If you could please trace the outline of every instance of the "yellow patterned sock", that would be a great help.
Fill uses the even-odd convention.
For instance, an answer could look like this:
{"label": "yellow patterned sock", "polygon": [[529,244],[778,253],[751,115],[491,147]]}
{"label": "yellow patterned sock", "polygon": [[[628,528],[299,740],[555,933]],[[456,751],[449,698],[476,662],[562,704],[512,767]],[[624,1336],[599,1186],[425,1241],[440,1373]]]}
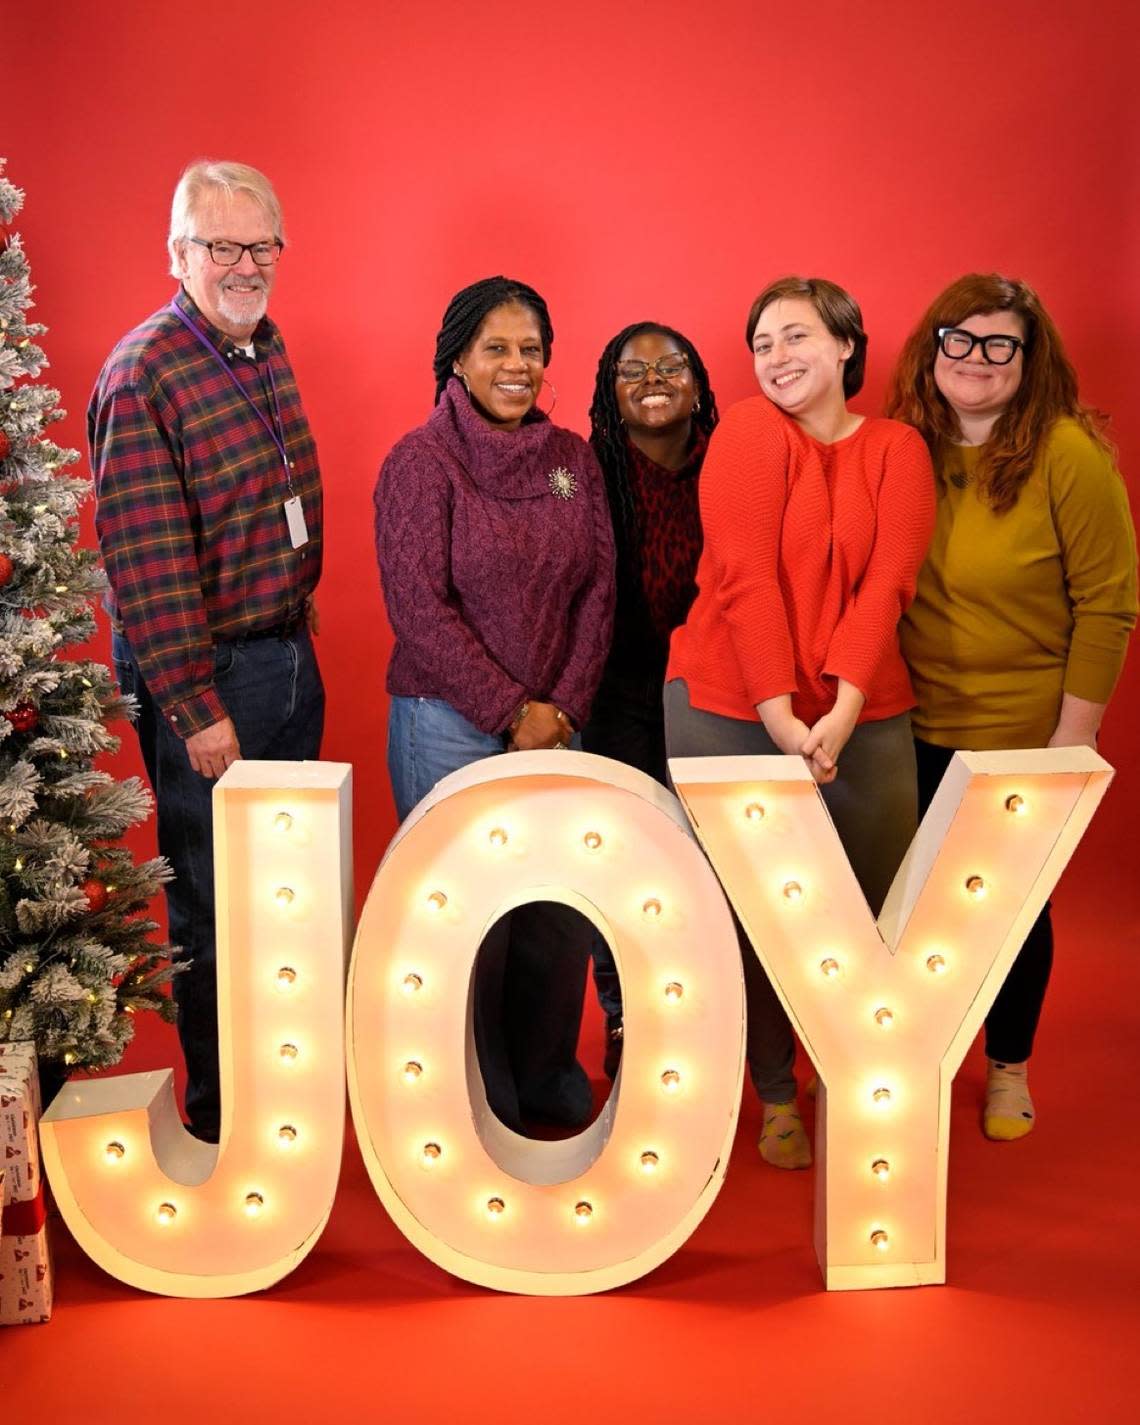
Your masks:
{"label": "yellow patterned sock", "polygon": [[987,1058],[987,1079],[983,1126],[985,1136],[993,1140],[1010,1141],[1023,1137],[1031,1131],[1034,1125],[1034,1109],[1027,1082],[1027,1060],[1015,1065]]}
{"label": "yellow patterned sock", "polygon": [[796,1100],[780,1103],[762,1102],[763,1126],[758,1145],[762,1157],[770,1165],[786,1169],[800,1169],[810,1167],[812,1160],[811,1148]]}

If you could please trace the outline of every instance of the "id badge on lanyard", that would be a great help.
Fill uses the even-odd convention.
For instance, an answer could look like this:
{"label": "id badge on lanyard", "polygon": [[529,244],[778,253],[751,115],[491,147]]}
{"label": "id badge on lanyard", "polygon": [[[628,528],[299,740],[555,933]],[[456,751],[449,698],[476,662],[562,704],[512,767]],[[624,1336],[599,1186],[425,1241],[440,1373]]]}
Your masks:
{"label": "id badge on lanyard", "polygon": [[292,549],[296,550],[306,545],[309,538],[301,497],[293,491],[292,468],[288,457],[272,365],[267,365],[274,420],[272,425],[232,369],[208,339],[172,300],[169,305],[172,313],[202,345],[226,374],[270,435],[279,453],[289,494],[282,505]]}

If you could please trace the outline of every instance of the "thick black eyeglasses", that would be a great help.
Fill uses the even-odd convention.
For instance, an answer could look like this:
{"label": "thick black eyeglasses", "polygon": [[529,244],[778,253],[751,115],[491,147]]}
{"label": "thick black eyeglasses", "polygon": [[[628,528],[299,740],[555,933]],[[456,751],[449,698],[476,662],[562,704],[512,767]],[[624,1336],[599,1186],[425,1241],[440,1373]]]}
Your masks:
{"label": "thick black eyeglasses", "polygon": [[1000,334],[978,336],[966,330],[957,328],[937,328],[936,335],[942,353],[951,360],[966,359],[980,344],[985,361],[991,364],[1006,365],[1013,360],[1019,349],[1025,349],[1026,343],[1015,336]]}
{"label": "thick black eyeglasses", "polygon": [[196,237],[190,237],[189,241],[206,248],[215,264],[225,266],[233,266],[240,262],[245,252],[249,252],[255,264],[259,266],[269,266],[277,263],[283,250],[283,243],[279,240],[268,242],[263,241],[249,244],[242,244],[227,240],[206,240]]}
{"label": "thick black eyeglasses", "polygon": [[660,378],[666,380],[680,376],[689,366],[688,357],[681,353],[669,353],[653,362],[631,359],[618,362],[616,366],[617,378],[626,384],[635,384],[645,379],[651,369],[655,371]]}

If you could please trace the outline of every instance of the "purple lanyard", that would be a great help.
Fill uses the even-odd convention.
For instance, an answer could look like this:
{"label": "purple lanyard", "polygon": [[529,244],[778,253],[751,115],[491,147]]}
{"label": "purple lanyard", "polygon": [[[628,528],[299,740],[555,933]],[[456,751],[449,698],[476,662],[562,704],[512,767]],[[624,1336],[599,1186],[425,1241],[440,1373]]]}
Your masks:
{"label": "purple lanyard", "polygon": [[274,419],[272,425],[232,369],[202,331],[197,327],[172,299],[169,305],[170,310],[211,356],[237,389],[269,434],[280,454],[290,495],[294,494],[292,472],[284,437],[284,430],[271,361],[266,361]]}

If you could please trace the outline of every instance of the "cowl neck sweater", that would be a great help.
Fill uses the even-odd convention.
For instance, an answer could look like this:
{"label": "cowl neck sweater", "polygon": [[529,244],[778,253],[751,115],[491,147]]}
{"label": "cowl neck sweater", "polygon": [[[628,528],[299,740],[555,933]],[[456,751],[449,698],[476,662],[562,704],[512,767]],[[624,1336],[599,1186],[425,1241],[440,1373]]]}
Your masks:
{"label": "cowl neck sweater", "polygon": [[610,644],[613,610],[613,542],[601,471],[586,441],[535,413],[512,432],[492,428],[473,408],[461,383],[452,379],[428,420],[397,443],[384,463],[375,491],[377,552],[388,614],[396,639],[386,678],[390,694],[443,700],[483,732],[502,732],[526,698],[553,702],[579,727],[587,716]]}

